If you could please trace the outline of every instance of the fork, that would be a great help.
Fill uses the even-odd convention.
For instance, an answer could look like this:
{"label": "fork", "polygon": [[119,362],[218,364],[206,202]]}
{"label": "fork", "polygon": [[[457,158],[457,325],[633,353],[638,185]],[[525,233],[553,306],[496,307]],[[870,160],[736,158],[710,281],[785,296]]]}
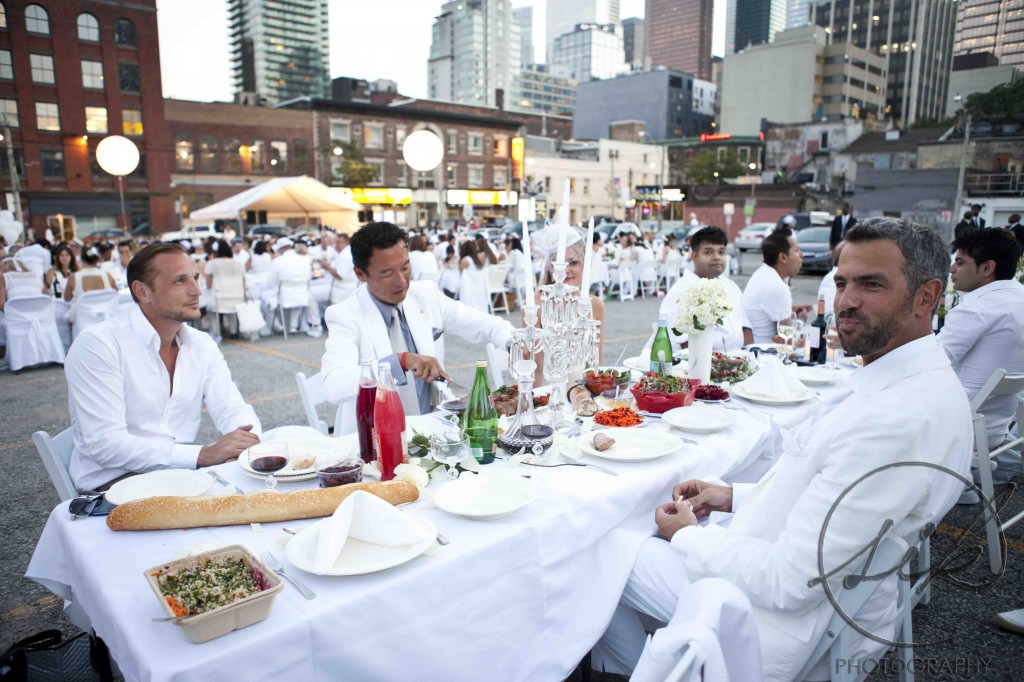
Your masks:
{"label": "fork", "polygon": [[289,581],[308,600],[315,598],[316,594],[297,579],[287,574],[284,569],[280,561],[270,551],[264,551],[259,555],[264,564],[270,569],[283,578]]}

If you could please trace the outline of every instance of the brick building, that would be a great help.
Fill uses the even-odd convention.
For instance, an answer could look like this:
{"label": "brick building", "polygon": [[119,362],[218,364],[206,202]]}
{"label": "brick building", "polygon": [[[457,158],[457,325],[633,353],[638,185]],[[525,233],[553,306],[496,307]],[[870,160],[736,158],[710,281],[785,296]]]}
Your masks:
{"label": "brick building", "polygon": [[[345,143],[359,148],[365,162],[377,168],[376,176],[364,187],[351,188],[354,200],[365,205],[368,217],[390,219],[401,225],[422,224],[432,219],[462,216],[467,202],[479,217],[515,215],[514,196],[510,197],[504,192],[516,189],[511,159],[511,140],[525,128],[518,115],[496,110],[455,105],[422,107],[418,100],[388,105],[301,98],[281,105],[278,111],[312,112],[314,129],[311,150],[315,176],[325,183],[342,186],[339,165],[343,157],[335,153],[335,147]],[[436,171],[422,173],[414,171],[405,164],[402,149],[406,136],[422,128],[432,130],[443,142],[445,151],[443,161]],[[415,220],[407,207],[416,207]]]}
{"label": "brick building", "polygon": [[[100,168],[95,159],[96,145],[108,134],[122,134],[133,140],[140,149],[141,161],[135,172],[125,178],[124,189],[132,227],[143,231],[168,229],[174,214],[168,192],[171,150],[165,127],[155,0],[136,0],[131,3],[113,3],[100,0],[3,0],[0,4],[0,110],[8,115],[26,225],[39,234],[62,215],[66,226],[74,224],[79,236],[124,226],[115,179]],[[0,161],[0,188],[7,209],[12,186],[4,147]]]}
{"label": "brick building", "polygon": [[180,218],[185,220],[191,212],[231,196],[269,179],[280,176],[315,175],[312,153],[313,116],[309,111],[266,108],[225,103],[208,103],[168,99],[164,102],[168,135],[174,150],[170,182],[171,194]]}

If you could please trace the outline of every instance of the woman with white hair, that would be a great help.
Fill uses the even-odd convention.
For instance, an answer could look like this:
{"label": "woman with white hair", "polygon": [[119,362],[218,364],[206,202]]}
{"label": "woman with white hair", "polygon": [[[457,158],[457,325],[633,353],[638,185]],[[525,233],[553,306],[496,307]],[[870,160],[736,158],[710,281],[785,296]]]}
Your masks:
{"label": "woman with white hair", "polygon": [[[567,263],[564,284],[581,288],[586,248],[585,241],[575,228],[567,227],[549,226],[535,235],[531,234],[531,240],[534,250],[545,255],[541,279],[541,286],[553,283],[553,262],[556,255],[559,229],[568,229],[565,257]],[[592,315],[593,319],[602,323],[598,360],[598,365],[603,354],[605,308],[604,302],[600,297],[591,296]],[[544,356],[542,352],[537,358],[537,367],[535,375],[535,385],[543,385],[543,368]],[[538,290],[537,295],[537,304],[539,307],[540,295]],[[572,376],[570,376],[570,386],[572,386]]]}

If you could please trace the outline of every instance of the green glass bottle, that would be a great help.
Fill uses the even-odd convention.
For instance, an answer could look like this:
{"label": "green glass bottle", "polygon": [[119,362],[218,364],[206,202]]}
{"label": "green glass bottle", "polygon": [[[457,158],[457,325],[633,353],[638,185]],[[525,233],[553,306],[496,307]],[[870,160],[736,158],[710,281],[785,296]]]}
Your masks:
{"label": "green glass bottle", "polygon": [[476,373],[466,408],[462,416],[461,427],[468,437],[473,455],[480,464],[487,464],[493,462],[497,444],[497,416],[489,400],[491,390],[488,383],[486,361],[477,361],[476,366]]}
{"label": "green glass bottle", "polygon": [[[650,370],[662,375],[670,370],[672,366],[673,356],[671,341],[669,335],[667,317],[666,315],[659,315],[659,325],[651,347],[650,360]],[[662,370],[659,357],[659,351],[664,352],[664,373]]]}

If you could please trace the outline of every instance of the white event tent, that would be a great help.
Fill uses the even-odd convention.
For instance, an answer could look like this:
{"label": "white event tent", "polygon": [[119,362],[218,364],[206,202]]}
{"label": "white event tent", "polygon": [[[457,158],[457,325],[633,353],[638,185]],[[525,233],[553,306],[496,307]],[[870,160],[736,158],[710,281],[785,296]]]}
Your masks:
{"label": "white event tent", "polygon": [[292,217],[318,218],[320,224],[351,234],[358,228],[358,215],[359,205],[338,191],[309,176],[274,178],[228,198],[192,212],[188,217],[191,222],[238,218],[244,211],[266,211],[268,220]]}

